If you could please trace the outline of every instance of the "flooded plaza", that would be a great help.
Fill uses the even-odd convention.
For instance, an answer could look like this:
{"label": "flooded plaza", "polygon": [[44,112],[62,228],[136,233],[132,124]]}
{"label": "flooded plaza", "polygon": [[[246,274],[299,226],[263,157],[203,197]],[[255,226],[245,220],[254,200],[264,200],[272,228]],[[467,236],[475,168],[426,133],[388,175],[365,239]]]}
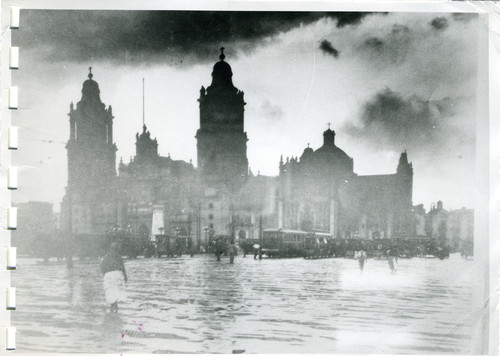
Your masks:
{"label": "flooded plaza", "polygon": [[448,259],[400,259],[397,273],[391,274],[386,260],[368,260],[361,275],[356,260],[339,258],[315,260],[295,259],[272,259],[254,260],[252,256],[238,256],[232,266],[225,257],[218,263],[212,255],[185,256],[173,259],[160,258],[127,260],[125,264],[128,276],[127,302],[121,304],[117,314],[110,314],[106,305],[98,261],[75,261],[73,270],[67,270],[64,262],[41,263],[34,259],[20,259],[18,270],[13,273],[13,285],[18,288],[18,308],[12,315],[12,325],[17,327],[18,352],[153,353],[431,353],[471,353],[472,262],[454,254]]}

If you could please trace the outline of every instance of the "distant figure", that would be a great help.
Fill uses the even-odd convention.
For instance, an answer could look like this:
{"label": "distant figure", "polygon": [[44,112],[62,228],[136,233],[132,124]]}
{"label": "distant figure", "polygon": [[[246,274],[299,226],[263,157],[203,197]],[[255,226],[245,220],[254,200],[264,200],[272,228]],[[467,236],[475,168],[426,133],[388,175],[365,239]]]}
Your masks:
{"label": "distant figure", "polygon": [[123,260],[119,252],[119,246],[116,241],[111,244],[109,253],[105,255],[101,263],[101,270],[103,274],[103,283],[105,294],[106,303],[110,304],[110,311],[115,314],[118,310],[118,302],[120,301],[124,302],[126,297],[124,289],[124,283],[128,282]]}
{"label": "distant figure", "polygon": [[254,255],[254,260],[256,260],[259,253],[260,245],[256,244],[255,244],[251,247],[253,247]]}
{"label": "distant figure", "polygon": [[364,250],[360,250],[358,253],[358,258],[359,266],[361,273],[362,273],[364,269],[364,265],[367,258],[366,252]]}
{"label": "distant figure", "polygon": [[259,247],[258,252],[259,250],[259,260],[262,260],[262,247]]}
{"label": "distant figure", "polygon": [[395,270],[394,255],[393,257],[394,252],[393,251],[389,249],[386,253],[387,253],[387,257],[389,266],[392,274],[393,272],[394,274]]}
{"label": "distant figure", "polygon": [[236,248],[234,244],[235,243],[231,243],[228,248],[228,252],[231,264],[234,263],[234,259],[236,252]]}

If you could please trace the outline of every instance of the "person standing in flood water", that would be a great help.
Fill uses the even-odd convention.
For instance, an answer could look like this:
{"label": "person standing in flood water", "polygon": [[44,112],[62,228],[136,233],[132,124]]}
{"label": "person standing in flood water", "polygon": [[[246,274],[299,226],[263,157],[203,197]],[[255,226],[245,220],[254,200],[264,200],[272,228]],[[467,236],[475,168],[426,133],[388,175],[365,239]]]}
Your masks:
{"label": "person standing in flood water", "polygon": [[386,251],[388,262],[391,272],[391,273],[395,273],[394,253],[394,251],[390,249]]}
{"label": "person standing in flood water", "polygon": [[230,243],[230,244],[228,248],[228,253],[230,258],[230,262],[231,264],[234,263],[234,259],[236,252],[236,248],[234,244],[235,243]]}
{"label": "person standing in flood water", "polygon": [[125,301],[126,297],[123,284],[127,282],[127,276],[122,257],[119,252],[119,243],[115,241],[111,243],[109,254],[105,255],[101,263],[101,270],[103,274],[103,285],[105,293],[105,299],[108,304],[110,304],[110,309],[111,313],[116,313],[118,310],[118,302],[122,302]]}
{"label": "person standing in flood water", "polygon": [[366,253],[363,249],[358,252],[358,258],[359,266],[361,273],[363,273],[364,267],[365,261],[366,263],[367,255]]}

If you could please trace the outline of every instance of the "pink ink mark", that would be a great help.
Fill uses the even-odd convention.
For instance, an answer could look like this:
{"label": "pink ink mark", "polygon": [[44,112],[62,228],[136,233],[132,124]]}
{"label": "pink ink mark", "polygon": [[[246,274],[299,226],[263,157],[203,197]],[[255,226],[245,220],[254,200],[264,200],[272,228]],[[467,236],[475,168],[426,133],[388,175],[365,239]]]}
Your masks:
{"label": "pink ink mark", "polygon": [[124,338],[125,334],[123,333],[121,333],[121,337]]}

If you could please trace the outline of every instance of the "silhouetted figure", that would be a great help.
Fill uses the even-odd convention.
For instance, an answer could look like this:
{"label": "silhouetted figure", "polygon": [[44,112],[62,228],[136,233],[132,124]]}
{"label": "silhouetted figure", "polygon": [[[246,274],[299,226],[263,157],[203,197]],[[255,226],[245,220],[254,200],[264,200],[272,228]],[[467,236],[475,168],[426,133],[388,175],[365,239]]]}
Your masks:
{"label": "silhouetted figure", "polygon": [[358,250],[358,261],[360,270],[362,273],[364,269],[364,265],[366,261],[367,257],[367,255],[365,251],[364,250],[360,250],[359,252]]}
{"label": "silhouetted figure", "polygon": [[68,253],[65,258],[66,258],[66,266],[68,269],[72,269],[73,267],[73,260],[72,255]]}
{"label": "silhouetted figure", "polygon": [[387,257],[389,266],[392,273],[396,272],[395,271],[395,262],[394,251],[390,249],[388,250],[387,251]]}
{"label": "silhouetted figure", "polygon": [[259,260],[263,259],[262,258],[262,249],[260,246],[258,250],[259,252]]}
{"label": "silhouetted figure", "polygon": [[231,243],[228,248],[228,252],[231,264],[234,263],[234,259],[236,252],[236,246],[235,248],[234,243]]}
{"label": "silhouetted figure", "polygon": [[101,270],[103,274],[103,283],[105,294],[106,303],[110,304],[110,311],[113,313],[117,312],[118,308],[118,301],[125,301],[126,296],[124,289],[124,283],[128,282],[123,260],[119,252],[119,246],[117,242],[113,242],[110,247],[110,252],[106,255],[104,257],[101,263]]}

